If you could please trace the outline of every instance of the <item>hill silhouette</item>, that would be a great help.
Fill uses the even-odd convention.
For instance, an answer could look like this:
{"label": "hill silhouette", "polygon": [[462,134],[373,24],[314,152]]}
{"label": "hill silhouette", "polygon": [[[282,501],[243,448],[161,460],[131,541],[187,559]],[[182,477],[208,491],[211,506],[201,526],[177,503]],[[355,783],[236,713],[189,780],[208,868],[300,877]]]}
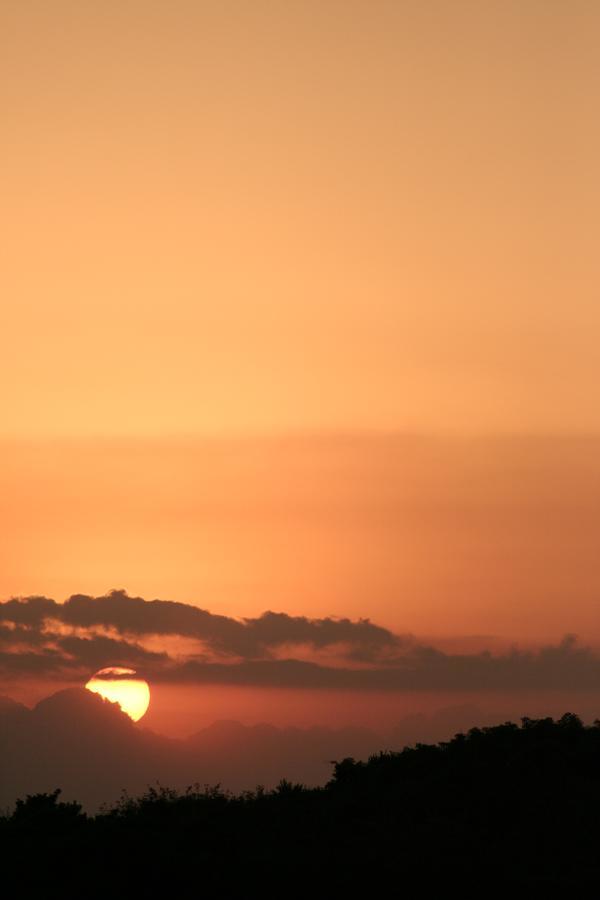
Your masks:
{"label": "hill silhouette", "polygon": [[123,789],[138,795],[157,781],[180,791],[193,782],[216,784],[238,792],[261,785],[271,789],[283,778],[310,786],[323,786],[330,777],[330,760],[351,756],[364,759],[383,748],[396,750],[418,741],[436,742],[478,724],[488,724],[493,720],[474,705],[458,705],[442,708],[429,715],[405,715],[382,733],[363,727],[279,727],[266,723],[247,725],[231,720],[217,721],[184,739],[172,739],[148,730],[142,722],[135,724],[117,706],[82,688],[68,688],[42,700],[32,710],[7,698],[0,698],[0,810],[11,808],[18,799],[30,794],[51,792],[60,785],[63,800],[78,801],[88,813],[97,811],[102,804],[115,802]]}
{"label": "hill silhouette", "polygon": [[123,796],[116,804],[89,818],[77,803],[63,802],[59,790],[25,797],[0,822],[1,844],[11,862],[3,881],[29,892],[60,886],[60,896],[112,894],[139,896],[152,889],[188,897],[304,896],[309,891],[315,897],[381,893],[395,897],[416,889],[426,895],[455,888],[493,895],[518,891],[595,889],[600,877],[600,721],[588,727],[570,712],[559,719],[525,719],[461,733],[448,742],[374,754],[364,763],[348,757],[333,763],[332,777],[324,787],[310,788],[283,779],[274,789],[231,794],[215,786],[192,786],[181,792],[156,785],[137,797]]}
{"label": "hill silhouette", "polygon": [[140,793],[157,780],[180,790],[193,782],[221,783],[229,789],[238,791],[261,785],[272,788],[284,775],[313,786],[324,784],[330,774],[330,759],[350,754],[364,758],[381,747],[381,737],[365,728],[279,728],[266,724],[246,726],[236,722],[216,722],[186,739],[172,739],[153,733],[131,721],[118,706],[83,688],[69,688],[44,699],[32,710],[8,700],[0,705],[0,810],[9,808],[21,797],[30,794],[51,792],[60,786],[63,799],[81,802],[87,812],[97,811],[101,804],[116,801],[123,789],[133,794]]}

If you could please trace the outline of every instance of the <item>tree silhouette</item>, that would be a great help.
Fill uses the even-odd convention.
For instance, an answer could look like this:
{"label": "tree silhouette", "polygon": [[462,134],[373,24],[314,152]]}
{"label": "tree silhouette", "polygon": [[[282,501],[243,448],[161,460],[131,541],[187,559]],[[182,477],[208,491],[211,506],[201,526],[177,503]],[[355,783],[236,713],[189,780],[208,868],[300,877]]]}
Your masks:
{"label": "tree silhouette", "polygon": [[30,795],[17,803],[13,813],[0,819],[0,845],[11,866],[5,866],[3,880],[9,896],[47,891],[48,874],[61,864],[71,879],[72,891],[61,882],[61,897],[91,895],[92,889],[109,894],[140,896],[158,891],[185,897],[322,896],[371,895],[404,896],[408,890],[431,896],[455,887],[487,893],[595,890],[600,880],[600,721],[588,727],[570,712],[558,720],[523,718],[520,725],[510,722],[472,730],[436,745],[419,744],[396,751],[379,752],[362,761],[347,757],[333,763],[332,777],[324,788],[307,788],[283,778],[272,791],[260,787],[237,795],[215,786],[193,784],[181,793],[156,783],[136,798],[124,793],[119,801],[91,818],[84,815],[79,804],[59,801],[60,791]]}
{"label": "tree silhouette", "polygon": [[61,828],[75,824],[78,820],[86,818],[86,814],[82,812],[82,805],[76,802],[57,802],[62,789],[58,788],[50,793],[39,793],[31,795],[27,795],[25,800],[18,799],[9,822],[16,827],[37,828],[42,829]]}

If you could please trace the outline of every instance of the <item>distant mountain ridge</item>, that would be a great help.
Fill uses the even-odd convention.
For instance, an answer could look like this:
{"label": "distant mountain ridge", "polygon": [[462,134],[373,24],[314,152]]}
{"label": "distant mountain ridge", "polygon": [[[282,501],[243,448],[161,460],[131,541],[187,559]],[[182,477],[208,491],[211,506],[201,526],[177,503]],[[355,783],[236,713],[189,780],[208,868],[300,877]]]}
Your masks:
{"label": "distant mountain ridge", "polygon": [[217,785],[232,791],[253,790],[258,784],[270,789],[283,777],[310,786],[324,785],[331,774],[332,761],[350,757],[362,760],[382,750],[398,750],[409,744],[449,738],[456,732],[490,722],[490,717],[474,706],[466,705],[444,708],[431,715],[412,714],[392,725],[385,734],[363,727],[280,727],[267,723],[248,725],[232,720],[217,721],[182,740],[147,731],[142,722],[136,725],[117,706],[80,687],[64,689],[44,698],[31,710],[7,697],[0,699],[0,809],[11,808],[18,798],[37,792],[50,792],[60,787],[66,800],[78,800],[88,812],[115,801],[124,790],[135,796],[158,782],[181,790],[194,783]]}
{"label": "distant mountain ridge", "polygon": [[82,688],[68,688],[43,699],[31,710],[7,698],[0,703],[0,808],[8,808],[20,797],[30,793],[51,791],[60,786],[66,799],[79,800],[88,811],[98,809],[101,804],[115,801],[124,788],[131,793],[141,793],[151,784],[158,782],[182,789],[193,783],[221,784],[232,790],[252,789],[258,784],[270,787],[287,774],[309,785],[323,784],[330,776],[332,759],[352,754],[361,758],[378,749],[382,740],[376,733],[360,728],[280,728],[266,723],[249,726],[233,721],[218,721],[186,739],[172,739],[137,726],[117,706]]}

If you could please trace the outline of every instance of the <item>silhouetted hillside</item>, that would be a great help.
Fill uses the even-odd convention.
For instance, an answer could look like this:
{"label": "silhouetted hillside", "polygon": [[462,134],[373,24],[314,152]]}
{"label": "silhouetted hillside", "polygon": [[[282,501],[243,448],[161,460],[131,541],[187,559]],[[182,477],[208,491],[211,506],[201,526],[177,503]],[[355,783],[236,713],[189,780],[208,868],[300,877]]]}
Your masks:
{"label": "silhouetted hillside", "polygon": [[141,793],[156,780],[181,790],[193,782],[220,784],[236,792],[260,785],[272,787],[285,776],[312,786],[323,785],[330,776],[330,760],[350,754],[364,758],[381,747],[381,737],[365,728],[278,728],[267,724],[248,726],[235,722],[217,722],[185,740],[176,740],[155,734],[132,722],[117,706],[82,688],[62,690],[43,700],[32,711],[10,701],[0,705],[0,810],[12,806],[18,798],[29,794],[50,792],[60,785],[63,799],[80,801],[87,812],[97,811],[101,804],[115,802],[123,789],[133,794]]}
{"label": "silhouetted hillside", "polygon": [[28,714],[29,711],[27,707],[4,695],[0,695],[0,722],[5,723],[10,723],[18,721]]}
{"label": "silhouetted hillside", "polygon": [[1,845],[10,861],[4,881],[22,891],[55,891],[63,896],[89,895],[138,896],[159,890],[181,897],[324,896],[405,896],[408,889],[429,897],[454,888],[489,896],[523,891],[597,889],[600,877],[600,722],[585,727],[575,715],[567,714],[560,719],[523,719],[521,726],[509,723],[459,734],[449,742],[380,753],[361,763],[348,758],[335,762],[332,777],[325,787],[311,789],[284,780],[272,791],[257,790],[236,795],[213,788],[192,787],[182,793],[156,787],[137,798],[124,797],[115,806],[91,819],[75,803],[63,803],[56,792],[27,797],[0,824]]}

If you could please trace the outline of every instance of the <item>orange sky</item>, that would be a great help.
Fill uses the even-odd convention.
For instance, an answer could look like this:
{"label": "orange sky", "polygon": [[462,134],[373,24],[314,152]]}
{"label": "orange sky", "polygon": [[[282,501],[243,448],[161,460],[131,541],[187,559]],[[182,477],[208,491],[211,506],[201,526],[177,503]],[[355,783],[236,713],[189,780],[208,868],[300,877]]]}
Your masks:
{"label": "orange sky", "polygon": [[[552,638],[569,629],[600,638],[597,622],[598,444],[581,436],[600,431],[596,385],[600,377],[597,232],[600,143],[598,116],[600,6],[587,0],[511,2],[345,0],[266,2],[7,0],[0,11],[0,105],[3,123],[0,226],[0,437],[0,595],[42,593],[64,599],[69,593],[123,587],[133,593],[189,601],[229,615],[254,615],[269,607],[309,615],[368,615],[400,631]],[[414,444],[390,435],[417,432],[454,437]]]}
{"label": "orange sky", "polygon": [[281,3],[181,0],[83,4],[69,0],[8,0],[0,12],[0,102],[3,124],[1,176],[2,316],[1,432],[7,435],[237,433],[309,428],[587,430],[600,426],[594,387],[599,377],[596,243],[600,144],[597,110],[600,8],[587,1],[405,2],[338,0]]}
{"label": "orange sky", "polygon": [[347,437],[224,440],[106,440],[0,443],[0,494],[3,506],[0,575],[2,596],[41,593],[61,601],[74,592],[101,594],[112,588],[125,588],[132,595],[188,602],[227,616],[255,616],[268,609],[296,615],[368,617],[397,631],[425,635],[493,635],[521,641],[558,640],[568,631],[599,644],[600,439]]}

